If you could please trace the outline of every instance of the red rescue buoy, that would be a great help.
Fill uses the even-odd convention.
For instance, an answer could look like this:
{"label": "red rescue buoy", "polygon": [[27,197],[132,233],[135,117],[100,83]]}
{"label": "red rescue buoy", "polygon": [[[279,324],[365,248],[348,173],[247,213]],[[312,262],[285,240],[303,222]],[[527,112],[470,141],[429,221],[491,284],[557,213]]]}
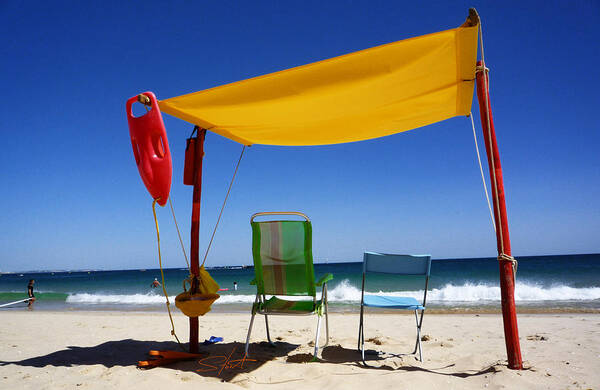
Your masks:
{"label": "red rescue buoy", "polygon": [[151,92],[144,92],[143,95],[149,98],[151,109],[142,116],[136,117],[132,115],[132,104],[138,100],[138,96],[130,98],[126,104],[126,110],[134,156],[141,178],[152,197],[159,205],[164,206],[168,199],[170,191],[172,174],[172,162],[165,128],[155,95]]}

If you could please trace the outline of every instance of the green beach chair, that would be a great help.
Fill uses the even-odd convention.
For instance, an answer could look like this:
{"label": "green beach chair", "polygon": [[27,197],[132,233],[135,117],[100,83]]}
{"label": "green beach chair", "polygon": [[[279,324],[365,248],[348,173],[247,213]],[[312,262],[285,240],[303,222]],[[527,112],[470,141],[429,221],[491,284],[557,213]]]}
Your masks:
{"label": "green beach chair", "polygon": [[[410,354],[415,354],[418,348],[419,354],[419,359],[422,363],[422,355],[420,334],[426,302],[431,263],[431,256],[427,255],[409,255],[383,254],[371,252],[365,252],[363,262],[363,271],[359,327],[358,344],[358,348],[361,352],[363,362],[366,366],[365,358],[364,341],[364,307],[376,307],[388,309],[392,309],[409,310],[414,311],[416,323],[416,341],[414,351]],[[394,296],[365,294],[365,282],[367,278],[367,273],[381,273],[403,275],[415,275],[424,277],[424,286],[422,303],[411,297],[402,297]],[[420,310],[420,317],[417,315]]]}
{"label": "green beach chair", "polygon": [[[265,315],[267,340],[272,344],[269,331],[268,315],[309,315],[316,314],[318,318],[314,351],[315,359],[318,353],[321,318],[324,313],[326,320],[326,341],[323,347],[328,344],[329,336],[327,297],[327,282],[333,279],[332,274],[327,274],[315,282],[312,252],[312,229],[310,219],[305,215],[298,212],[263,212],[252,215],[250,222],[252,227],[252,250],[255,274],[255,278],[251,283],[257,286],[257,293],[255,301],[252,307],[252,315],[246,341],[245,351],[248,356],[249,342],[255,315],[260,314]],[[253,220],[258,217],[273,215],[299,216],[305,220],[274,220],[257,222]],[[290,296],[311,298],[302,300],[286,300],[277,296]],[[317,301],[316,292],[316,286],[322,286],[322,297]]]}

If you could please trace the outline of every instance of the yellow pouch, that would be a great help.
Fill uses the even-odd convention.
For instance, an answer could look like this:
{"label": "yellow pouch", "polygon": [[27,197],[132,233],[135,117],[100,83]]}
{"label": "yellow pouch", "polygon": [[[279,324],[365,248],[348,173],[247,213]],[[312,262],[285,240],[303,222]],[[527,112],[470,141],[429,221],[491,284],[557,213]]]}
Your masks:
{"label": "yellow pouch", "polygon": [[198,292],[193,294],[186,289],[186,282],[191,285],[191,278],[183,280],[183,287],[184,291],[176,296],[175,300],[175,304],[187,317],[196,317],[204,315],[211,309],[211,305],[221,296],[215,293],[219,290],[219,286],[216,282],[205,269],[202,265],[198,277],[199,281]]}

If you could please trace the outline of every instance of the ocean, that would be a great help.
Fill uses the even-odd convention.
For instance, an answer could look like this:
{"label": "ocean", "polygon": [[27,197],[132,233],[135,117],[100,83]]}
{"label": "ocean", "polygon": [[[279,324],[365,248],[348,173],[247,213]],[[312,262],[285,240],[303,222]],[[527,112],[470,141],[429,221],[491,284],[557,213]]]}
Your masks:
{"label": "ocean", "polygon": [[[0,273],[0,304],[26,298],[28,279],[35,279],[35,310],[60,310],[165,311],[165,299],[161,288],[151,288],[154,278],[161,280],[160,269],[137,270],[41,272],[29,273]],[[531,256],[519,257],[515,295],[518,310],[549,311],[600,311],[600,254],[581,255]],[[500,310],[499,270],[496,258],[432,260],[431,276],[427,298],[427,308],[441,311]],[[315,274],[317,279],[325,273],[332,273],[335,279],[328,283],[328,295],[331,312],[356,312],[360,303],[362,263],[342,263],[315,264]],[[209,272],[225,291],[220,292],[221,296],[213,306],[213,311],[226,312],[249,312],[255,297],[255,287],[248,283],[254,278],[254,267],[226,267],[222,268],[209,268]],[[421,300],[424,288],[422,281],[414,277],[397,277],[386,274],[372,274],[367,281],[366,291],[394,296],[412,296]],[[176,295],[182,291],[182,282],[189,273],[184,269],[165,269],[165,285],[172,304]],[[26,310],[26,303],[0,308],[1,311]],[[238,290],[232,290],[234,281],[238,286]]]}

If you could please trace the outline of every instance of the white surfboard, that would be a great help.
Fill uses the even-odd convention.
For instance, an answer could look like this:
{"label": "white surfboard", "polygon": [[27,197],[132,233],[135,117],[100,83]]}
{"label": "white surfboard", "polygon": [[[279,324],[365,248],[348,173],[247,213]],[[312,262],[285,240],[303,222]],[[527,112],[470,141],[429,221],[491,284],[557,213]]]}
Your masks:
{"label": "white surfboard", "polygon": [[24,299],[8,303],[0,305],[0,307],[4,307],[20,303],[25,302],[27,302],[33,298],[27,298],[25,299]]}

